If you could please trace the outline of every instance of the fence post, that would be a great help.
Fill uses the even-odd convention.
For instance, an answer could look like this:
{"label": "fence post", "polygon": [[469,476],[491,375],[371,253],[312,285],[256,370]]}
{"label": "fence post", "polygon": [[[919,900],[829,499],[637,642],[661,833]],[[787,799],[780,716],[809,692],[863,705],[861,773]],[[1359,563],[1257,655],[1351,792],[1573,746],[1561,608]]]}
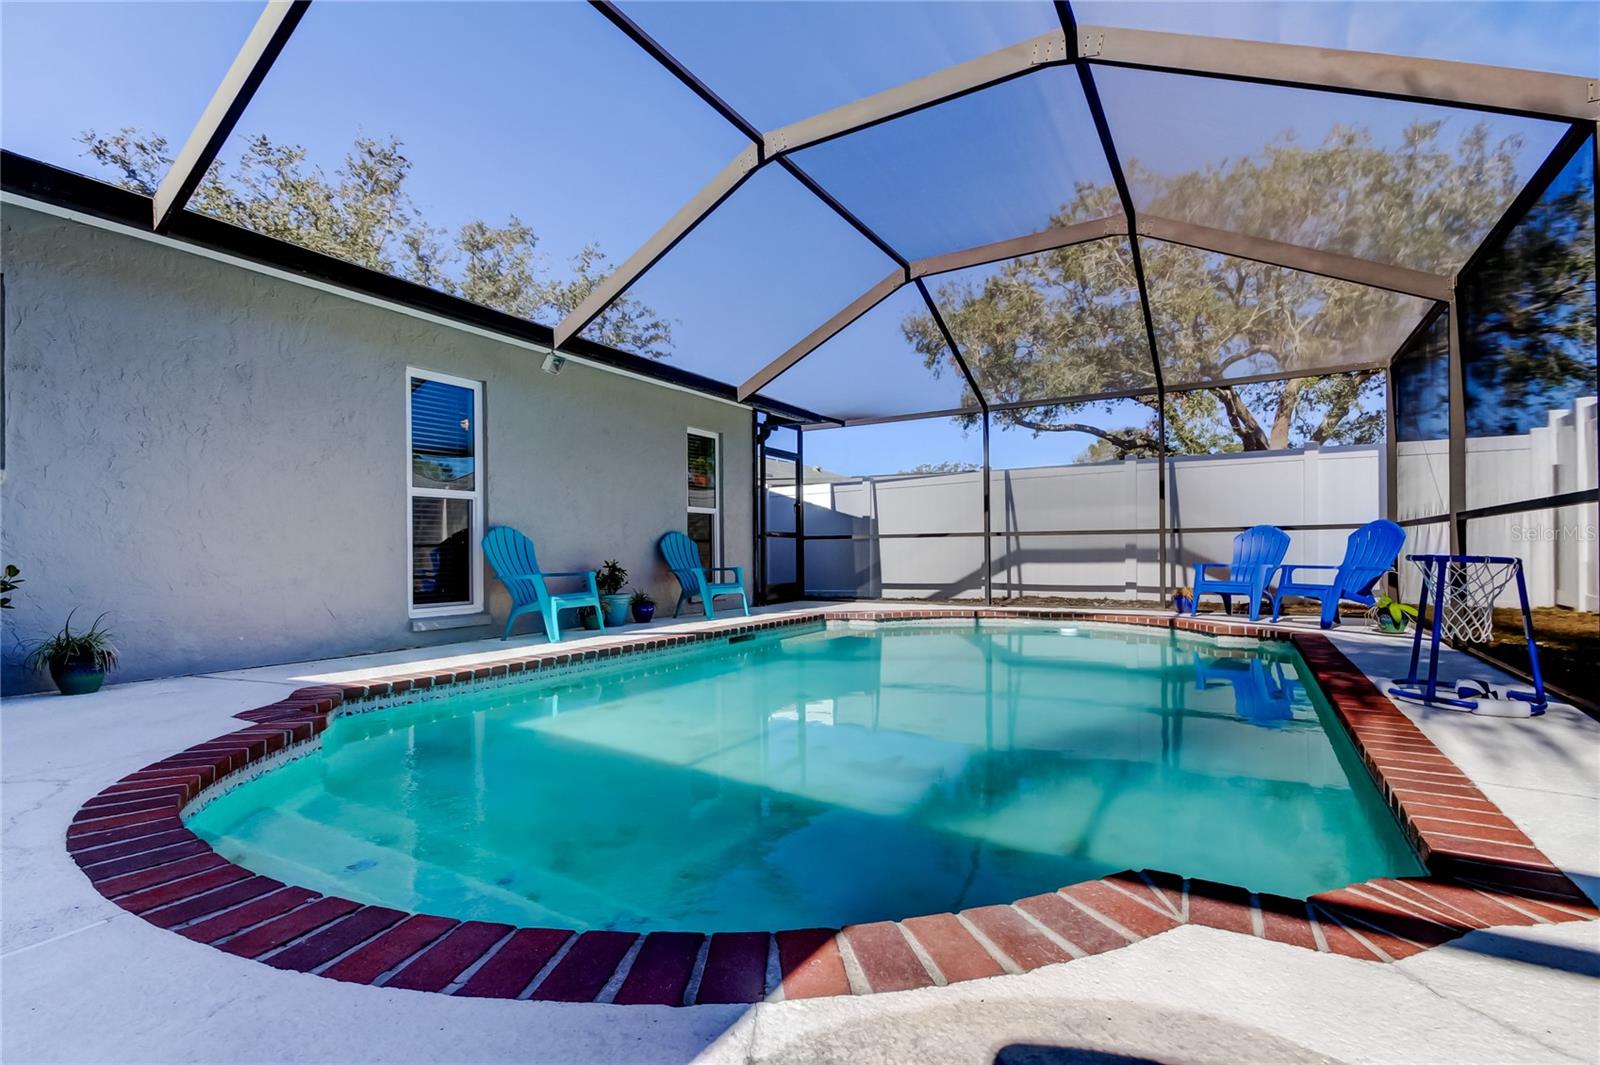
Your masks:
{"label": "fence post", "polygon": [[[1144,461],[1136,457],[1128,457],[1123,460],[1123,473],[1128,482],[1126,496],[1131,503],[1131,513],[1121,524],[1124,529],[1134,530],[1146,527],[1140,519],[1141,484],[1141,471]],[[1139,532],[1130,532],[1125,536],[1124,547],[1123,582],[1126,590],[1131,590],[1135,601],[1139,599],[1142,586]],[[1157,477],[1162,476],[1159,461],[1157,467]],[[1162,564],[1158,556],[1157,567]]]}

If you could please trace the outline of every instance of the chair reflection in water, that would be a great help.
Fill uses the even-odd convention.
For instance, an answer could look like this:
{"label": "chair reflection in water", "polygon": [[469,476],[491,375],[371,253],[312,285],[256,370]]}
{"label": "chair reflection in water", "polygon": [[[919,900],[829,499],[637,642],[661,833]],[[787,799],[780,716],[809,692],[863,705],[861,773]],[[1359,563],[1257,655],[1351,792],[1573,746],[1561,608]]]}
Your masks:
{"label": "chair reflection in water", "polygon": [[1254,725],[1270,728],[1280,727],[1294,720],[1294,695],[1301,687],[1300,682],[1287,675],[1283,663],[1256,658],[1212,658],[1196,652],[1193,656],[1196,688],[1203,691],[1215,685],[1232,685],[1235,697],[1235,712],[1240,719]]}

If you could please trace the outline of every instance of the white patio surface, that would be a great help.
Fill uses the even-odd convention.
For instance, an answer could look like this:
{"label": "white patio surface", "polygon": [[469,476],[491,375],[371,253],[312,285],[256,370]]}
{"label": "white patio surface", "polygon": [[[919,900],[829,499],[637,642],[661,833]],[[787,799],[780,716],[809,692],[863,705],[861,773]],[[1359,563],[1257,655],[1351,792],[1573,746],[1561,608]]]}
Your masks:
{"label": "white patio surface", "polygon": [[[150,761],[239,726],[231,716],[311,682],[393,672],[401,667],[490,661],[544,642],[529,637],[119,685],[84,697],[31,696],[5,700],[0,710],[0,808],[5,816],[0,881],[0,1052],[5,1062],[744,1062],[1055,1062],[1103,1060],[1084,1050],[1171,1062],[1600,1062],[1600,923],[1480,931],[1390,966],[1358,961],[1189,925],[1109,953],[1023,974],[900,993],[743,1006],[633,1007],[479,1000],[344,984],[240,959],[148,924],[101,898],[64,852],[64,830],[80,804],[112,780]],[[1600,724],[1566,707],[1526,721],[1404,707],[1405,712],[1593,898],[1600,899]],[[1334,638],[1362,669],[1380,680],[1403,675],[1408,644],[1353,631]],[[1495,676],[1492,669],[1450,654],[1443,675]],[[667,622],[651,628],[665,633],[696,624]],[[567,641],[578,648],[603,639],[587,635]]]}

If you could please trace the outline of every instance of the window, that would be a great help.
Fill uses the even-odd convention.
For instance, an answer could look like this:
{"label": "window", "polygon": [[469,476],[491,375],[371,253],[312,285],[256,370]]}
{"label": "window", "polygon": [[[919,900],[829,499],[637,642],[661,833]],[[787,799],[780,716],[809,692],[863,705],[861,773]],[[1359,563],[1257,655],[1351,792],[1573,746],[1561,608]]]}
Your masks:
{"label": "window", "polygon": [[475,612],[482,606],[482,567],[481,554],[483,482],[480,464],[482,445],[481,418],[482,384],[412,368],[408,373],[407,431],[409,444],[408,458],[410,611],[412,617]]}
{"label": "window", "polygon": [[715,434],[690,428],[687,435],[687,533],[698,546],[702,565],[709,567],[720,565],[720,528],[719,437]]}

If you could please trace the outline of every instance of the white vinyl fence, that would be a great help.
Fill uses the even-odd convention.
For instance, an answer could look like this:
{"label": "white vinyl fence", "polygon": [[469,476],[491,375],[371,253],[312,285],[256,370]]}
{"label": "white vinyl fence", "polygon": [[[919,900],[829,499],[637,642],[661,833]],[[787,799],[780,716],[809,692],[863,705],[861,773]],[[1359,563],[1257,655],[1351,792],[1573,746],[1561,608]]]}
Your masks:
{"label": "white vinyl fence", "polygon": [[[1041,595],[1107,598],[1152,598],[1159,587],[1157,463],[1149,458],[1091,464],[992,471],[993,581],[996,596]],[[983,595],[982,491],[981,472],[849,478],[805,485],[806,577],[809,594],[896,598],[971,598]],[[1236,531],[1261,522],[1291,528],[1288,562],[1336,563],[1349,530],[1382,514],[1383,453],[1377,445],[1174,458],[1169,461],[1171,584],[1191,584],[1194,562],[1227,560]],[[1590,397],[1551,415],[1550,425],[1526,435],[1469,440],[1471,506],[1595,486],[1595,401]],[[1471,522],[1468,548],[1474,553],[1515,555],[1524,559],[1533,603],[1596,610],[1596,544],[1594,506]],[[1398,511],[1402,519],[1443,514],[1447,489],[1447,442],[1433,441],[1400,446]],[[1441,523],[1411,528],[1405,553],[1446,550],[1447,528]],[[793,532],[793,486],[769,493],[769,528]],[[793,541],[769,540],[769,581],[793,581]],[[1403,570],[1403,594],[1415,597],[1416,583]],[[810,539],[843,534],[857,539]]]}

